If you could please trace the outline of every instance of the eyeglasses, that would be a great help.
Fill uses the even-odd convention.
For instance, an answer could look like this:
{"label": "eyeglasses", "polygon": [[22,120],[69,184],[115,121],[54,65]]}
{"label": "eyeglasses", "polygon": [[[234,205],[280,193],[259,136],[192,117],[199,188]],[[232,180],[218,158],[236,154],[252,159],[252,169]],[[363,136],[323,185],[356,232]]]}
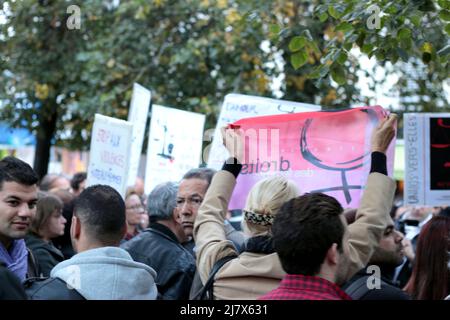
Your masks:
{"label": "eyeglasses", "polygon": [[127,210],[138,211],[144,211],[144,207],[141,205],[137,205],[139,206],[128,207],[126,208]]}
{"label": "eyeglasses", "polygon": [[185,199],[183,198],[177,198],[176,203],[177,208],[182,208],[186,202],[189,206],[195,207],[199,207],[201,204],[203,200],[201,197],[192,197],[190,198]]}

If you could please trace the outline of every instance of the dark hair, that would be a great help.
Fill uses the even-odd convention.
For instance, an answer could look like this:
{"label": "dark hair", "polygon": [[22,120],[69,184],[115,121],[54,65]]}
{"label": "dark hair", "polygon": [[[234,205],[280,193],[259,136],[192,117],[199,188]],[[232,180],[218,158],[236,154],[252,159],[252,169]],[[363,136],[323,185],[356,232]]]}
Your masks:
{"label": "dark hair", "polygon": [[275,217],[272,228],[274,245],[275,249],[278,254],[284,270],[289,274],[315,275],[320,271],[320,267],[324,260],[327,252],[334,242],[337,244],[340,251],[342,251],[342,242],[345,230],[344,226],[339,216],[343,212],[343,208],[335,198],[321,193],[308,193],[290,200],[283,205],[279,212]]}
{"label": "dark hair", "polygon": [[41,237],[40,231],[42,231],[42,229],[48,222],[53,213],[57,210],[62,212],[63,207],[63,203],[61,199],[55,195],[50,194],[41,192],[38,197],[36,213],[31,223],[30,230],[32,232],[38,236]]}
{"label": "dark hair", "polygon": [[87,176],[86,172],[79,172],[74,175],[70,182],[70,184],[73,190],[78,191],[81,183],[85,180],[86,180]]}
{"label": "dark hair", "polygon": [[75,201],[74,210],[74,215],[78,217],[86,230],[90,237],[97,240],[106,246],[108,245],[115,246],[119,243],[123,236],[126,224],[125,204],[120,194],[112,187],[104,185],[95,185],[85,189]]}
{"label": "dark hair", "polygon": [[413,299],[422,300],[443,300],[449,293],[449,284],[450,278],[448,266],[450,246],[449,231],[450,233],[450,218],[442,216],[435,216],[422,227],[417,243],[416,254],[413,270],[410,278],[404,289]]}
{"label": "dark hair", "polygon": [[63,235],[52,239],[53,244],[61,251],[66,259],[71,258],[74,254],[71,240],[70,231],[72,220],[75,197],[72,193],[67,190],[58,189],[51,192],[53,194],[57,196],[62,200],[63,204],[62,214],[66,220],[66,222]]}
{"label": "dark hair", "polygon": [[216,170],[209,168],[197,168],[189,170],[185,175],[184,175],[182,179],[199,179],[207,181],[209,187],[213,177],[216,172]]}
{"label": "dark hair", "polygon": [[11,156],[3,158],[0,162],[0,190],[2,190],[4,182],[14,182],[25,185],[30,186],[35,185],[38,181],[38,177],[34,170],[28,164],[21,160]]}

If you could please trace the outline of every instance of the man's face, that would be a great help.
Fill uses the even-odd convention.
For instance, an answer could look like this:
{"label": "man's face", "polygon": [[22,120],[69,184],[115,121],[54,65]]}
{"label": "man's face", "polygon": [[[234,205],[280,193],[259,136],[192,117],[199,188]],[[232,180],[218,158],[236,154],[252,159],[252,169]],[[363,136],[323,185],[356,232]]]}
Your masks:
{"label": "man's face", "polygon": [[187,236],[192,236],[193,232],[193,225],[197,215],[198,209],[202,202],[206,193],[208,185],[207,181],[201,179],[194,178],[182,180],[179,186],[177,197],[177,208],[179,216],[180,216],[181,224],[186,235]]}
{"label": "man's face", "polygon": [[34,216],[36,211],[37,195],[37,185],[28,186],[14,182],[4,182],[0,192],[0,241],[8,248],[12,240],[24,238],[27,233],[28,233],[31,221]]}
{"label": "man's face", "polygon": [[339,255],[339,260],[335,277],[335,284],[341,285],[347,280],[346,277],[350,263],[349,252],[350,252],[349,247],[348,238],[349,240],[349,235],[347,223],[344,214],[340,214],[340,219],[344,227],[344,234],[342,242],[342,251]]}
{"label": "man's face", "polygon": [[395,267],[402,263],[404,255],[402,240],[403,240],[403,235],[399,232],[395,230],[392,221],[391,222],[386,229],[380,241],[379,246],[375,250],[370,260],[370,264],[374,264],[387,265]]}

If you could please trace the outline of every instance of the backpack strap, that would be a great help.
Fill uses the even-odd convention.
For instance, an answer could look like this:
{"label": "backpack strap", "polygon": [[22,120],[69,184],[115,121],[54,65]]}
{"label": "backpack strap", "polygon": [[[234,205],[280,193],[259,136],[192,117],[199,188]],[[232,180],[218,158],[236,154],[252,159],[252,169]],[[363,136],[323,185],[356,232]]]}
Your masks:
{"label": "backpack strap", "polygon": [[41,276],[39,265],[32,251],[27,247],[26,249],[28,253],[27,260],[28,265],[27,272],[27,278],[37,278]]}
{"label": "backpack strap", "polygon": [[237,256],[226,256],[216,262],[211,270],[208,278],[205,284],[199,292],[194,296],[193,300],[212,300],[214,299],[213,290],[214,279],[216,274],[222,266],[233,259],[237,258]]}
{"label": "backpack strap", "polygon": [[353,300],[359,300],[370,290],[367,286],[367,281],[369,277],[370,276],[364,276],[359,278],[346,287],[344,290]]}

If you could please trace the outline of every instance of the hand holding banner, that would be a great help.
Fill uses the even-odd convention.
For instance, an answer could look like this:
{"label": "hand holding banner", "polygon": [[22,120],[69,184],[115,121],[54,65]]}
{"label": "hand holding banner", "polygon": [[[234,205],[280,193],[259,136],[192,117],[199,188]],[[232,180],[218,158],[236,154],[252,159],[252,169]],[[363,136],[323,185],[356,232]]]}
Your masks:
{"label": "hand holding banner", "polygon": [[[381,119],[387,114],[381,106],[375,107],[364,107],[333,112],[312,112],[258,117],[239,120],[232,124],[240,126],[245,151],[241,173],[238,177],[237,184],[230,203],[230,209],[239,209],[244,207],[246,197],[250,188],[258,181],[266,177],[277,174],[281,174],[296,182],[302,192],[324,192],[336,198],[345,207],[358,207],[362,190],[365,184],[370,168],[371,138],[373,130]],[[388,162],[388,172],[392,174],[395,141],[391,141],[387,154]],[[385,122],[379,130],[388,130],[394,118]],[[387,137],[385,141],[380,140],[378,148],[387,148]]]}

